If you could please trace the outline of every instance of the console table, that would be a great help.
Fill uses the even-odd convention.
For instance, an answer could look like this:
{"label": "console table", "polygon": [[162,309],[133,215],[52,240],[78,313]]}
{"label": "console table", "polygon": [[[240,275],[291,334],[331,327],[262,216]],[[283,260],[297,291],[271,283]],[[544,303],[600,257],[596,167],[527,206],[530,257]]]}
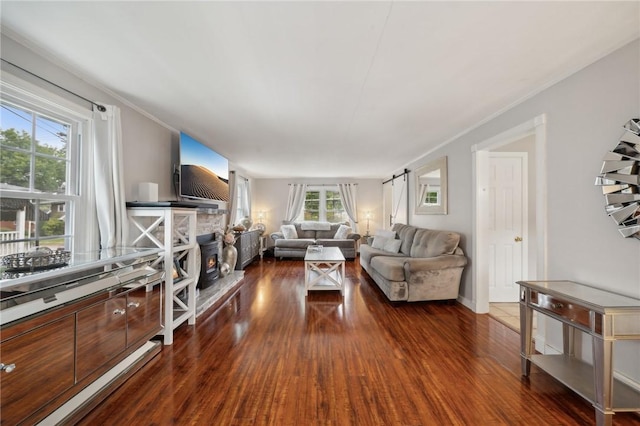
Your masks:
{"label": "console table", "polygon": [[[640,392],[613,377],[613,357],[614,343],[619,340],[640,340],[640,300],[569,281],[518,281],[521,288],[520,303],[521,341],[521,369],[524,376],[529,376],[531,363],[533,363],[593,404],[595,409],[596,425],[601,426],[611,426],[614,412],[631,411],[640,411]],[[534,354],[532,338],[533,310],[562,322],[563,328],[563,354],[557,355]],[[575,358],[574,339],[576,329],[592,337],[593,366]]]}
{"label": "console table", "polygon": [[238,270],[243,270],[254,260],[261,255],[260,250],[260,230],[253,230],[236,234],[236,239],[235,246],[238,253],[238,257],[235,269]]}

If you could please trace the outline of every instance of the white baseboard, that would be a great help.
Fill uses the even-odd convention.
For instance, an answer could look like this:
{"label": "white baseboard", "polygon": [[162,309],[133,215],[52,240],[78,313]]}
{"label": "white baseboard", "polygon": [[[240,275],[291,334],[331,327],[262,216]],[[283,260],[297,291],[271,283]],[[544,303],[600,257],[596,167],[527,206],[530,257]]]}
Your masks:
{"label": "white baseboard", "polygon": [[476,305],[473,301],[462,296],[458,296],[457,301],[472,311],[476,313],[477,313],[476,309]]}

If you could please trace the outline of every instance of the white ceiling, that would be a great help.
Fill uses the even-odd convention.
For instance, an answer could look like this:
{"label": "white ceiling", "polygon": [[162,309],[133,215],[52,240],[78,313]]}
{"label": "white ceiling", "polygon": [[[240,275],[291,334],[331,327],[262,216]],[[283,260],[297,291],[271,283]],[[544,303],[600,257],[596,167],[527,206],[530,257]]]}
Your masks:
{"label": "white ceiling", "polygon": [[91,82],[118,95],[177,130],[183,130],[222,153],[253,177],[386,177],[437,146],[517,102],[607,54],[640,35],[640,2],[185,2],[37,2],[1,0],[1,26],[36,49]]}

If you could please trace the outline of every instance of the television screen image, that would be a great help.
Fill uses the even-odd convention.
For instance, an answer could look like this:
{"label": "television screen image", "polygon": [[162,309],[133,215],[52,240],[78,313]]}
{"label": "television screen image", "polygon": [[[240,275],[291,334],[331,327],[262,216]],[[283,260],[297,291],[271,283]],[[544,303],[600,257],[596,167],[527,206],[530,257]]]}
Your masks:
{"label": "television screen image", "polygon": [[180,138],[180,193],[181,197],[229,202],[228,165],[228,160],[213,150],[194,139],[181,131]]}

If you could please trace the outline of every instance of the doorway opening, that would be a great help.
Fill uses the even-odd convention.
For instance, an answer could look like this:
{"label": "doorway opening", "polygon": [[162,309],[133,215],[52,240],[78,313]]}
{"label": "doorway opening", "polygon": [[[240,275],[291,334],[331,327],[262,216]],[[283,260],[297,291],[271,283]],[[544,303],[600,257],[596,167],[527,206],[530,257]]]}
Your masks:
{"label": "doorway opening", "polygon": [[[491,298],[498,302],[518,302],[519,288],[515,281],[522,279],[531,280],[542,280],[546,278],[546,181],[545,174],[546,116],[542,115],[472,147],[473,187],[473,235],[474,267],[472,271],[474,288],[475,313],[489,313]],[[514,173],[522,178],[523,182],[517,183],[519,190],[513,187],[510,176]],[[502,290],[511,293],[500,300]],[[517,158],[521,160],[504,160],[500,158]],[[497,284],[505,288],[495,290]],[[522,211],[513,211],[519,205]]]}

